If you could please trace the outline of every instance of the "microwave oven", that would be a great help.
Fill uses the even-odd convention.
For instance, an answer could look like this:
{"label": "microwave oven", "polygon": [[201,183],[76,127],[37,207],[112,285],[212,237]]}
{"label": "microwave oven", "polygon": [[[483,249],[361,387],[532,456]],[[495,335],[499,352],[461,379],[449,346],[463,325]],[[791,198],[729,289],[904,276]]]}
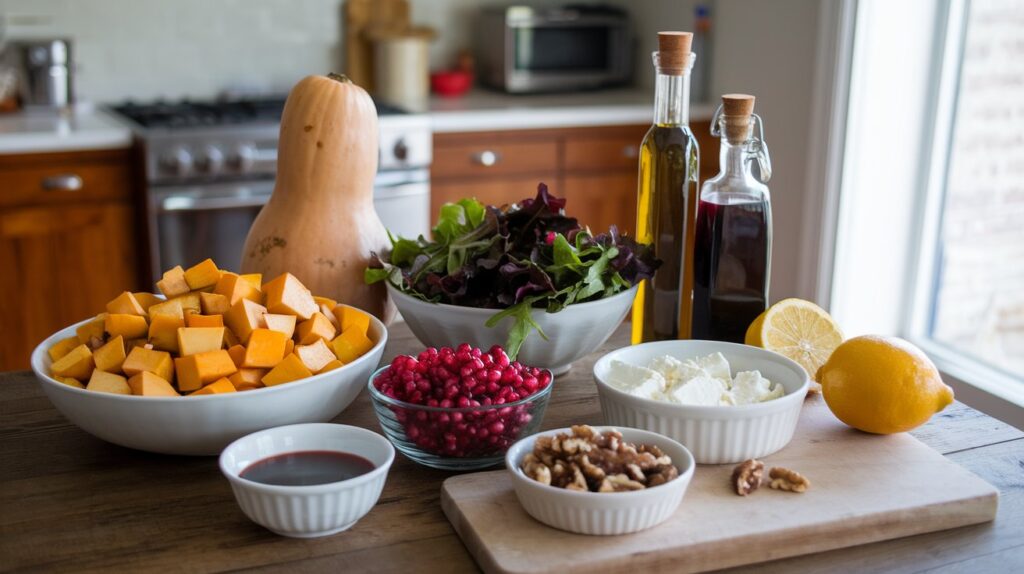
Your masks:
{"label": "microwave oven", "polygon": [[631,78],[632,40],[630,21],[626,13],[615,8],[590,6],[572,6],[556,9],[539,9],[523,6],[483,9],[477,31],[477,61],[480,80],[486,85],[512,93],[550,92],[594,88],[625,83]]}

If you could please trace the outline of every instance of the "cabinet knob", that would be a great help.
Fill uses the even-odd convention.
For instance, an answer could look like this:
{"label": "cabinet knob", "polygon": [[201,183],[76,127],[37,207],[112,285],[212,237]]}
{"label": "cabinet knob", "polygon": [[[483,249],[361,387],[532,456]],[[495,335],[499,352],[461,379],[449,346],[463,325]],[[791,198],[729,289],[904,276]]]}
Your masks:
{"label": "cabinet knob", "polygon": [[630,159],[636,159],[639,155],[639,150],[638,146],[630,144],[623,147],[622,152],[623,157]]}
{"label": "cabinet knob", "polygon": [[62,174],[44,178],[41,183],[42,189],[46,191],[76,191],[82,189],[83,185],[83,181],[80,176],[73,174]]}
{"label": "cabinet knob", "polygon": [[490,167],[495,165],[499,162],[501,157],[499,153],[489,150],[484,150],[471,156],[473,162],[484,167]]}

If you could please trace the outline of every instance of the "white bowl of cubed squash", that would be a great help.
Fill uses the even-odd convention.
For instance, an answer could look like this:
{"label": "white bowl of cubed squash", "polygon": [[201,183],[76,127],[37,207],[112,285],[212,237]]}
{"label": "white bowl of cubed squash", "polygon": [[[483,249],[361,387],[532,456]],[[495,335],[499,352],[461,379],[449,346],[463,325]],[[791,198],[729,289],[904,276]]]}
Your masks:
{"label": "white bowl of cubed squash", "polygon": [[179,267],[169,270],[157,284],[160,294],[123,292],[108,303],[105,312],[55,333],[33,350],[31,365],[51,403],[71,422],[96,437],[126,447],[159,453],[189,455],[215,455],[237,438],[267,428],[297,423],[329,421],[343,411],[358,395],[381,358],[388,337],[384,324],[371,314],[327,298],[314,296],[295,276],[285,273],[264,283],[258,274],[240,275],[219,269],[210,259],[186,270]]}

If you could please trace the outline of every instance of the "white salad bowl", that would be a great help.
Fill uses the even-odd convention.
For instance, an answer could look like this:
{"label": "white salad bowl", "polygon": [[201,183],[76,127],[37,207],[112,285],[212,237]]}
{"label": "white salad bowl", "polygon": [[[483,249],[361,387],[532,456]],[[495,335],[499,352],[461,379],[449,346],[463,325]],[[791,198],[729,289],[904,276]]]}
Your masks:
{"label": "white salad bowl", "polygon": [[[808,375],[800,365],[782,355],[755,347],[740,344],[700,340],[673,340],[647,343],[622,348],[606,354],[595,363],[593,371],[605,423],[645,429],[673,438],[688,447],[698,464],[716,464],[735,463],[768,455],[785,447],[792,439],[809,385]],[[637,397],[615,388],[606,381],[613,359],[644,367],[654,358],[666,355],[682,360],[705,356],[719,351],[729,361],[732,372],[757,370],[774,384],[781,384],[786,392],[782,397],[761,403],[731,406],[698,406],[684,405]]]}
{"label": "white salad bowl", "polygon": [[[629,312],[637,290],[636,285],[628,290],[599,300],[569,305],[556,313],[548,313],[543,309],[532,309],[531,316],[547,337],[547,341],[536,332],[530,332],[516,358],[522,364],[551,370],[557,376],[571,369],[571,363],[593,352],[608,339]],[[428,302],[403,293],[388,282],[388,292],[402,316],[418,339],[428,347],[453,347],[466,343],[486,350],[495,344],[504,346],[513,318],[507,318],[494,327],[487,327],[484,323],[501,310],[459,306]]]}
{"label": "white salad bowl", "polygon": [[527,476],[520,468],[524,457],[532,451],[537,437],[554,435],[560,433],[571,433],[571,429],[557,429],[536,434],[521,440],[513,445],[506,454],[506,464],[517,496],[525,511],[538,521],[558,529],[581,534],[596,535],[619,535],[648,529],[667,520],[678,508],[693,476],[695,465],[694,457],[683,445],[662,435],[638,429],[610,427],[594,427],[597,431],[618,430],[625,441],[639,445],[655,445],[671,458],[679,473],[678,477],[664,484],[638,491],[609,493],[579,492],[543,484]]}
{"label": "white salad bowl", "polygon": [[[330,535],[348,529],[371,510],[379,498],[395,455],[394,449],[386,439],[377,433],[358,427],[326,423],[311,423],[278,427],[251,434],[235,441],[224,450],[219,459],[220,469],[230,483],[239,506],[251,520],[282,536],[308,538]],[[368,473],[338,482],[304,486],[284,486],[259,483],[240,476],[245,469],[255,462],[274,456],[302,451],[329,451],[358,455],[373,464],[374,469]]]}
{"label": "white salad bowl", "polygon": [[376,342],[372,349],[352,362],[332,371],[276,386],[241,392],[189,397],[152,397],[114,394],[80,389],[60,383],[50,376],[51,360],[47,351],[56,342],[74,335],[77,327],[86,321],[68,327],[56,333],[38,345],[31,356],[31,365],[44,391],[56,409],[79,428],[103,440],[126,447],[159,453],[186,455],[216,455],[229,443],[249,433],[272,427],[297,423],[329,421],[340,413],[356,398],[380,360],[387,338],[387,330],[381,321],[371,315],[369,333]]}

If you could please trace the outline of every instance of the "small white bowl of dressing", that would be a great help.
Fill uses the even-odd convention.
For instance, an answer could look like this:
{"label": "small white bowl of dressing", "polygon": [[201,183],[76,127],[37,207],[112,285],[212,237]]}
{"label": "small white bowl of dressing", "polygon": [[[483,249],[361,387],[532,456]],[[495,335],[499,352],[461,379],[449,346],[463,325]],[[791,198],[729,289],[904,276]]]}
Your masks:
{"label": "small white bowl of dressing", "polygon": [[383,436],[359,427],[327,423],[308,423],[271,428],[242,437],[225,448],[219,459],[221,471],[229,481],[239,506],[247,517],[277,534],[288,537],[309,538],[331,535],[348,529],[369,512],[378,500],[395,455],[394,447]]}

